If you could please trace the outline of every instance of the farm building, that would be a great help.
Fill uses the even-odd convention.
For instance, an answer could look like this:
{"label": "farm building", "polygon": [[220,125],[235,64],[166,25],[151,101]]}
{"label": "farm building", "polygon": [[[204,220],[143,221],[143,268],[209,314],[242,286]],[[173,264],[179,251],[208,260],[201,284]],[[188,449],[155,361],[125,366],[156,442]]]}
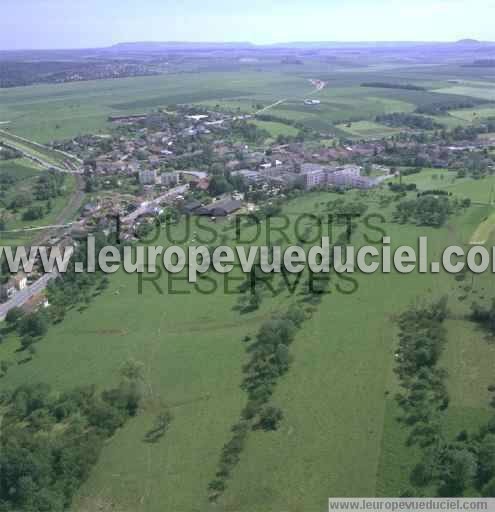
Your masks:
{"label": "farm building", "polygon": [[197,212],[198,209],[201,208],[201,204],[199,201],[195,200],[191,200],[183,205],[181,209],[183,212],[190,215]]}
{"label": "farm building", "polygon": [[194,212],[200,215],[205,215],[213,217],[223,217],[233,213],[242,207],[241,201],[232,199],[225,199],[223,200],[217,201],[211,204],[201,208]]}

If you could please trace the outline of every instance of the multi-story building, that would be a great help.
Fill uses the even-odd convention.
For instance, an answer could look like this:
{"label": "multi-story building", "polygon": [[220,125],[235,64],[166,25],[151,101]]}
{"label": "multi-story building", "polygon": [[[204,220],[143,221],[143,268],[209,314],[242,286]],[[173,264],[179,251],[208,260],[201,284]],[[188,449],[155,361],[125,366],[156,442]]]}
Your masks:
{"label": "multi-story building", "polygon": [[152,185],[156,184],[157,180],[157,171],[153,169],[149,169],[151,170],[143,170],[139,172],[139,182],[143,185]]}

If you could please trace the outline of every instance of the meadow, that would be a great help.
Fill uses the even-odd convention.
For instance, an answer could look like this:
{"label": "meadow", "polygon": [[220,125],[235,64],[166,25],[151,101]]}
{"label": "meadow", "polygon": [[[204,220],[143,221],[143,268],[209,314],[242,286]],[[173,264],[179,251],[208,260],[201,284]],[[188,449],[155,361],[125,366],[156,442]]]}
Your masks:
{"label": "meadow", "polygon": [[[73,311],[43,339],[32,362],[15,366],[0,382],[0,390],[26,382],[47,382],[60,390],[91,382],[101,389],[118,381],[119,368],[130,358],[144,362],[146,395],[142,411],[112,438],[73,505],[74,512],[113,507],[122,511],[160,511],[195,512],[207,510],[254,512],[261,510],[324,510],[328,495],[395,495],[407,486],[407,478],[414,462],[414,451],[404,445],[404,436],[395,420],[396,411],[393,397],[397,389],[393,369],[396,338],[395,316],[425,295],[432,298],[448,294],[453,315],[466,314],[466,304],[459,300],[459,285],[450,274],[389,274],[355,275],[359,289],[353,294],[351,284],[338,279],[298,335],[291,350],[294,359],[290,370],[277,387],[272,401],[284,411],[283,423],[277,432],[251,432],[226,493],[215,506],[207,502],[207,485],[214,474],[220,451],[247,398],[239,387],[247,356],[242,338],[254,334],[271,313],[293,302],[297,297],[286,291],[273,299],[268,293],[258,311],[242,314],[234,310],[238,295],[224,293],[223,287],[206,296],[182,281],[173,281],[168,290],[165,275],[158,281],[164,292],[161,296],[149,281],[138,295],[138,277],[120,272],[111,278],[110,288],[81,311]],[[480,334],[467,327],[469,339],[453,324],[444,364],[450,371],[449,385],[453,396],[453,415],[470,415],[470,428],[475,428],[486,416],[488,410],[487,395],[475,391],[487,388],[495,354]],[[366,201],[372,211],[384,214],[387,223],[380,225],[392,239],[394,245],[415,245],[418,235],[428,235],[431,256],[438,255],[447,244],[466,242],[487,211],[474,206],[439,229],[389,223],[391,210],[379,207],[379,196],[388,192],[373,191],[365,196],[352,192],[348,197]],[[285,212],[294,215],[307,211],[324,214],[326,202],[341,197],[330,193],[313,193],[289,203]],[[163,404],[172,410],[174,418],[164,438],[158,444],[148,445],[142,440]],[[22,359],[22,354],[16,354],[17,341],[10,337],[0,345],[0,359]],[[360,227],[354,243],[358,246],[364,242],[364,233],[375,239],[378,232]],[[233,241],[233,232],[223,223],[214,227]],[[494,285],[488,277],[482,281],[488,297]],[[465,379],[459,368],[469,368],[469,379]],[[228,289],[234,293],[239,282],[231,281]]]}
{"label": "meadow", "polygon": [[380,139],[384,137],[388,137],[400,133],[401,129],[392,128],[370,121],[359,121],[357,122],[337,125],[338,129],[348,134],[353,138],[360,139]]}

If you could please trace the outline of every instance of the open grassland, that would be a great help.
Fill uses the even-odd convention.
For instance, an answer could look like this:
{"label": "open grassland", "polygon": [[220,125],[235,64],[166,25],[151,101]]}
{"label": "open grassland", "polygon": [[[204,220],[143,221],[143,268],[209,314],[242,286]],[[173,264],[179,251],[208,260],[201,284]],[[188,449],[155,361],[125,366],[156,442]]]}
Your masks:
{"label": "open grassland", "polygon": [[[26,382],[46,381],[60,389],[92,383],[103,389],[117,381],[119,367],[130,358],[144,362],[146,396],[142,412],[111,439],[73,506],[75,512],[94,510],[99,504],[112,503],[117,510],[156,512],[166,509],[178,512],[221,511],[258,512],[262,510],[323,510],[330,495],[396,495],[405,487],[415,452],[404,446],[404,434],[396,422],[394,395],[397,386],[393,373],[397,315],[420,297],[450,295],[453,314],[464,314],[466,306],[457,299],[458,283],[448,274],[392,274],[355,275],[359,289],[352,294],[353,284],[336,278],[320,306],[298,334],[291,349],[294,360],[291,369],[277,387],[273,400],[285,413],[281,428],[274,433],[251,432],[225,496],[215,506],[207,502],[207,485],[214,474],[222,446],[230,437],[229,430],[245,404],[246,396],[239,388],[242,368],[247,359],[242,339],[246,334],[253,335],[270,313],[296,299],[287,290],[275,298],[266,297],[259,311],[243,315],[233,310],[238,296],[220,290],[204,296],[182,281],[171,282],[173,293],[168,289],[165,275],[158,281],[165,294],[159,295],[151,282],[144,282],[142,295],[138,294],[138,276],[119,273],[112,277],[110,288],[81,311],[71,311],[63,323],[52,328],[32,362],[15,366],[0,383],[0,388],[10,387]],[[444,361],[452,370],[450,383],[457,412],[484,408],[485,392],[476,395],[475,388],[489,379],[489,369],[495,362],[495,353],[478,338],[475,356],[467,353],[471,345],[461,336],[454,338]],[[392,239],[394,248],[405,243],[414,246],[419,235],[428,235],[430,256],[437,257],[446,244],[465,243],[485,212],[475,206],[440,229],[391,224],[380,225]],[[162,404],[169,406],[175,416],[165,437],[158,444],[148,445],[143,440]],[[310,194],[287,205],[286,213],[325,213],[324,202],[340,197],[330,193]],[[379,208],[377,190],[364,196],[354,193],[348,197],[360,198],[390,219],[390,209]],[[0,359],[23,358],[15,353],[17,342],[9,338],[0,345]],[[375,240],[378,232],[361,227],[354,242],[358,246],[364,243],[364,232]],[[460,367],[470,369],[469,382],[464,382]],[[231,237],[221,223],[214,228]],[[231,283],[229,289],[234,292],[237,283]]]}

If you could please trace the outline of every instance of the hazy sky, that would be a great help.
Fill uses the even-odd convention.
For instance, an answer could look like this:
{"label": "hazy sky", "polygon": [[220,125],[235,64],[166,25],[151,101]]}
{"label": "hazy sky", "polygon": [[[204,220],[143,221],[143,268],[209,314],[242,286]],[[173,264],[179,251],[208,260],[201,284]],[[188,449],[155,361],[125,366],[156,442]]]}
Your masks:
{"label": "hazy sky", "polygon": [[266,0],[179,0],[172,2],[165,0],[0,0],[0,49],[41,48],[70,48],[103,46],[125,41],[249,41],[257,43],[300,41],[385,41],[389,40],[448,41],[469,38],[495,41],[495,0]]}

